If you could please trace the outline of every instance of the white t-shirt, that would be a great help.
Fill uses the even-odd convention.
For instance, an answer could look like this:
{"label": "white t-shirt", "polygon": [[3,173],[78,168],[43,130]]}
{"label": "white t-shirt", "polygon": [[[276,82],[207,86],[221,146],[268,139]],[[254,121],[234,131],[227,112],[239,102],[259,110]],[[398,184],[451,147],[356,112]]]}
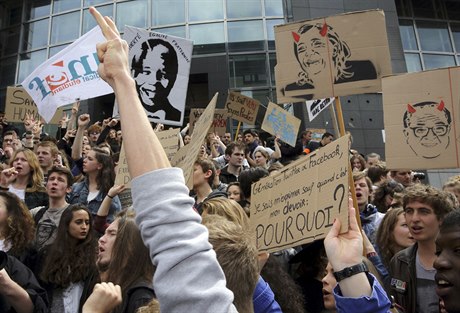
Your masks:
{"label": "white t-shirt", "polygon": [[25,198],[25,189],[17,189],[12,186],[14,185],[9,185],[9,192],[13,193],[18,196],[21,200],[24,200]]}

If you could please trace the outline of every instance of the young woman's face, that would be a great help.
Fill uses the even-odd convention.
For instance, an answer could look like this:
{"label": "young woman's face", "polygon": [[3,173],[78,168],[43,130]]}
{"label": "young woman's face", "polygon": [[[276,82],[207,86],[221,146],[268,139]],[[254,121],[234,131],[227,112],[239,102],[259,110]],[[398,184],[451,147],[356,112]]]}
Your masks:
{"label": "young woman's face", "polygon": [[404,214],[400,214],[396,223],[393,233],[395,240],[396,244],[401,248],[404,249],[414,244],[416,242],[415,241],[410,232],[404,216]]}
{"label": "young woman's face", "polygon": [[85,145],[89,144],[89,140],[87,136],[83,136],[82,144]]}
{"label": "young woman's face", "polygon": [[239,201],[241,200],[241,194],[240,187],[235,185],[233,185],[229,187],[227,191],[228,198],[238,202]]}
{"label": "young woman's face", "polygon": [[14,159],[12,164],[18,173],[18,176],[27,176],[31,173],[31,169],[29,164],[24,153],[23,152],[19,152]]}
{"label": "young woman's face", "polygon": [[109,132],[109,137],[113,139],[115,139],[117,134],[116,135],[116,131],[115,129],[111,129]]}
{"label": "young woman's face", "polygon": [[258,166],[266,166],[267,160],[265,157],[260,151],[256,152],[254,156],[255,158],[255,162],[257,165]]}
{"label": "young woman's face", "polygon": [[352,168],[355,169],[355,167],[358,171],[362,171],[363,169],[361,164],[358,158],[355,158],[352,162]]}
{"label": "young woman's face", "polygon": [[185,145],[189,144],[191,140],[191,136],[187,135],[185,135],[183,141],[184,141],[184,145]]}
{"label": "young woman's face", "polygon": [[73,211],[73,216],[71,221],[69,225],[69,229],[68,231],[70,236],[75,239],[80,240],[84,240],[87,236],[90,230],[89,219],[89,213],[84,210]]}
{"label": "young woman's face", "polygon": [[325,275],[322,280],[323,286],[323,295],[324,307],[328,310],[334,310],[336,309],[335,304],[335,300],[333,294],[333,290],[336,286],[337,282],[333,274],[333,269],[330,263],[329,262],[326,268]]}
{"label": "young woman's face", "polygon": [[0,197],[0,227],[4,226],[6,224],[8,216],[8,212],[5,199],[2,197]]}
{"label": "young woman's face", "polygon": [[92,151],[94,150],[89,150],[91,151],[88,151],[84,159],[83,166],[83,171],[86,173],[90,173],[98,171],[102,168],[102,164],[97,161],[96,156],[96,152]]}

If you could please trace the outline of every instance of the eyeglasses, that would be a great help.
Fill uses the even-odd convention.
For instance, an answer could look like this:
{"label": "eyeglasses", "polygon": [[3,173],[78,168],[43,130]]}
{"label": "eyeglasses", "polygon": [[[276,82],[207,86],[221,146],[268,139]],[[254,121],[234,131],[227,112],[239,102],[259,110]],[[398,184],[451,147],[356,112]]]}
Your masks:
{"label": "eyeglasses", "polygon": [[448,130],[448,126],[446,125],[440,124],[442,125],[437,125],[433,127],[428,127],[422,126],[410,128],[413,130],[414,134],[417,138],[422,138],[428,135],[428,134],[430,130],[437,136],[445,136]]}

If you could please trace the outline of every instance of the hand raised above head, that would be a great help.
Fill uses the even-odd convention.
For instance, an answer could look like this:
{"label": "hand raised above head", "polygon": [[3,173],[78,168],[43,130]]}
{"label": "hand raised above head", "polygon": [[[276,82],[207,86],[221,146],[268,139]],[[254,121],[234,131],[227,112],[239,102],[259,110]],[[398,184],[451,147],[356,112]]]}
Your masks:
{"label": "hand raised above head", "polygon": [[90,115],[88,114],[83,114],[79,116],[77,124],[78,124],[78,127],[85,127],[89,124],[90,120]]}

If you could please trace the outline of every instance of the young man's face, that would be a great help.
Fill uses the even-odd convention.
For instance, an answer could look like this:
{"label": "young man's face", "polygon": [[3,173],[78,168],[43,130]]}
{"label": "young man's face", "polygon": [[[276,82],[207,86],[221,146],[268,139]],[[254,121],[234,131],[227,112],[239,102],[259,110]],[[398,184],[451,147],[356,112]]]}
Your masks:
{"label": "young man's face", "polygon": [[196,164],[194,165],[193,178],[193,187],[195,188],[201,186],[206,183],[208,183],[208,180],[210,176],[210,171],[206,172],[204,172],[201,166],[202,165]]}
{"label": "young man's face", "polygon": [[412,235],[417,242],[427,242],[431,241],[434,242],[438,234],[440,222],[433,209],[430,205],[416,201],[408,203],[404,208],[406,221],[410,231]]}
{"label": "young man's face", "polygon": [[54,159],[51,152],[51,147],[39,146],[37,149],[36,154],[41,168],[47,170],[53,165]]}
{"label": "young man's face", "polygon": [[9,134],[11,135],[8,135],[4,136],[3,140],[3,144],[2,148],[5,149],[7,147],[12,147],[13,139],[13,135]]}
{"label": "young man's face", "polygon": [[323,146],[324,145],[326,145],[330,143],[334,140],[334,137],[332,136],[328,136],[330,137],[326,137],[322,139]]}
{"label": "young man's face", "polygon": [[64,198],[68,192],[69,194],[72,188],[68,186],[67,176],[63,174],[55,172],[52,172],[48,178],[48,180],[46,186],[47,193],[50,198]]}
{"label": "young man's face", "polygon": [[222,137],[222,142],[226,145],[228,145],[231,141],[231,134],[229,133],[225,133]]}
{"label": "young man's face", "polygon": [[244,159],[244,150],[241,150],[237,148],[235,148],[229,158],[228,162],[230,165],[238,167],[238,166],[242,166]]}
{"label": "young man's face", "polygon": [[439,297],[444,301],[445,309],[451,313],[460,312],[460,302],[459,298],[460,294],[460,225],[443,230],[439,234],[436,240],[436,252],[437,258],[434,263],[434,267],[437,271],[435,279],[437,285],[436,292]]}
{"label": "young man's face", "polygon": [[366,164],[366,168],[369,168],[375,165],[379,162],[379,158],[377,157],[369,157],[367,160]]}
{"label": "young man's face", "polygon": [[369,200],[370,191],[365,177],[362,178],[354,182],[357,200],[358,205],[360,209],[367,205]]}
{"label": "young man's face", "polygon": [[244,135],[244,139],[246,144],[248,144],[248,145],[253,143],[255,139],[255,137],[250,133],[248,133]]}
{"label": "young man's face", "polygon": [[412,182],[411,170],[402,170],[400,171],[396,171],[393,177],[392,175],[392,177],[396,182],[400,183],[405,187],[411,186]]}
{"label": "young man's face", "polygon": [[99,239],[98,243],[98,247],[99,251],[97,259],[97,265],[99,269],[106,269],[110,263],[111,260],[114,243],[117,237],[118,229],[119,219],[115,219],[106,230],[104,235]]}

